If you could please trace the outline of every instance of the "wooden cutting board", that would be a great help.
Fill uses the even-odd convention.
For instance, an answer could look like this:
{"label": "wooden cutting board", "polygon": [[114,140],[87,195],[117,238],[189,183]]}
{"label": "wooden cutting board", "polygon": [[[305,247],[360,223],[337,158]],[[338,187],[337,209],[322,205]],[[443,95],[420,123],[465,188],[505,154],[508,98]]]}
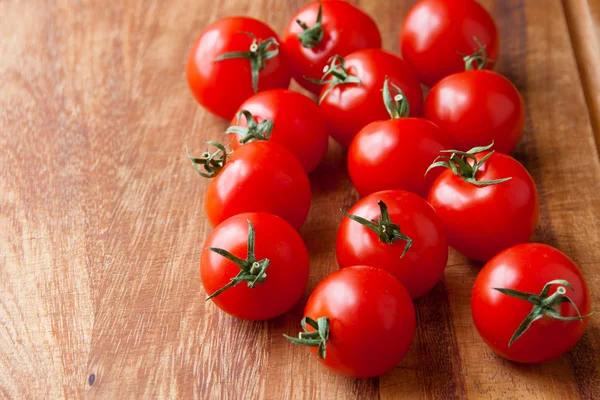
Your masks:
{"label": "wooden cutting board", "polygon": [[[305,297],[289,314],[266,323],[246,322],[231,318],[207,303],[198,276],[199,255],[210,227],[203,213],[203,194],[207,184],[194,173],[184,153],[184,145],[200,152],[204,139],[221,139],[226,123],[201,110],[188,91],[184,71],[187,53],[195,37],[208,23],[226,15],[243,14],[263,19],[279,31],[304,0],[277,0],[134,0],[105,2],[90,0],[3,0],[0,9],[0,398],[154,398],[158,397],[254,399],[439,398],[600,398],[600,316],[594,316],[584,337],[569,355],[542,365],[518,365],[499,358],[481,341],[472,323],[469,300],[472,284],[480,267],[452,251],[443,281],[427,296],[417,300],[418,330],[409,356],[393,371],[377,379],[354,380],[335,375],[321,366],[306,349],[286,343],[281,334],[297,332],[304,301],[318,282],[336,268],[333,242],[341,216],[338,209],[350,207],[358,199],[345,171],[345,159],[339,147],[333,143],[326,161],[311,177],[314,196],[309,219],[301,231],[311,254],[311,275]],[[538,184],[541,200],[541,218],[534,239],[557,247],[575,260],[589,281],[595,309],[600,311],[600,166],[593,128],[600,129],[599,28],[600,4],[594,0],[484,0],[501,30],[502,50],[497,69],[515,83],[526,100],[527,120],[524,136],[514,156],[526,166]],[[399,26],[412,0],[361,0],[356,2],[376,19],[384,36],[384,48],[396,51]]]}

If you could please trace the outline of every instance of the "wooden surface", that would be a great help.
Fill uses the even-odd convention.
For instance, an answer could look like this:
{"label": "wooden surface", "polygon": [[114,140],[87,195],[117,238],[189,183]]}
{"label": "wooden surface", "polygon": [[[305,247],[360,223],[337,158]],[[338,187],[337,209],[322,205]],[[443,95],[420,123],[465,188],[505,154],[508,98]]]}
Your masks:
{"label": "wooden surface", "polygon": [[[203,214],[204,182],[194,172],[184,154],[185,144],[199,151],[205,138],[219,139],[226,124],[199,108],[188,91],[183,70],[188,50],[200,30],[214,19],[233,14],[246,14],[267,20],[279,32],[302,0],[211,1],[201,0],[100,2],[91,0],[0,1],[0,398],[175,398],[285,399],[408,398],[600,398],[600,318],[594,317],[578,346],[566,356],[543,365],[521,366],[496,357],[479,337],[471,321],[469,294],[479,268],[452,251],[444,279],[429,295],[417,301],[418,331],[409,355],[393,372],[374,380],[351,380],[326,371],[306,349],[286,343],[280,334],[296,332],[304,301],[317,282],[336,269],[333,241],[341,217],[336,209],[350,207],[358,198],[346,175],[342,152],[334,144],[324,165],[311,177],[314,197],[309,219],[301,231],[311,254],[311,276],[305,299],[287,315],[268,322],[252,323],[232,319],[207,302],[198,277],[199,255],[210,227]],[[541,197],[541,219],[534,239],[560,248],[580,265],[592,290],[594,310],[600,309],[600,166],[592,128],[599,125],[598,35],[587,41],[584,33],[598,32],[600,4],[592,0],[489,0],[483,2],[498,21],[503,47],[497,70],[515,82],[527,102],[526,132],[515,154],[536,179]],[[399,25],[412,0],[359,0],[359,4],[378,20],[387,49],[396,50]]]}

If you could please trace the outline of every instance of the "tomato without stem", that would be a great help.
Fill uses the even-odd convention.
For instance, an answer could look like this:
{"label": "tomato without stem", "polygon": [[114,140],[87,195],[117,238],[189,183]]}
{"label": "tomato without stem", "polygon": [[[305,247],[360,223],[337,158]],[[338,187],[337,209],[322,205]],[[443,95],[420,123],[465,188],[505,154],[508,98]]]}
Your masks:
{"label": "tomato without stem", "polygon": [[[381,38],[380,33],[375,23],[367,14],[357,7],[343,0],[328,0],[320,2],[315,1],[304,6],[292,17],[282,37],[283,42],[282,46],[293,67],[293,76],[300,85],[316,94],[322,90],[320,86],[304,78],[310,78],[317,79],[321,77],[330,57],[337,55],[345,56],[354,51],[366,48],[381,48]],[[320,23],[318,20],[320,5],[322,7]],[[306,24],[306,30],[301,24]]]}
{"label": "tomato without stem", "polygon": [[373,377],[386,373],[395,367],[407,353],[414,337],[416,319],[413,303],[408,293],[399,281],[383,270],[367,266],[354,266],[337,271],[327,277],[315,288],[306,305],[303,322],[306,327],[299,339],[285,336],[293,342],[312,346],[313,353],[317,354],[321,363],[333,370],[344,375],[357,378]]}
{"label": "tomato without stem", "polygon": [[[309,268],[309,258],[305,245],[297,231],[284,220],[274,215],[265,213],[244,213],[232,217],[219,224],[211,233],[205,243],[200,266],[201,279],[207,294],[211,295],[214,303],[225,312],[236,317],[253,320],[269,319],[280,315],[287,311],[300,299],[308,282]],[[240,282],[234,285],[236,279]]]}
{"label": "tomato without stem", "polygon": [[[188,154],[197,172],[214,178],[208,185],[205,198],[205,209],[210,222],[214,227],[231,216],[247,212],[267,212],[282,217],[297,229],[301,227],[307,216],[310,207],[311,193],[309,180],[299,161],[286,149],[278,144],[266,141],[257,141],[242,146],[229,157],[223,160],[223,147],[213,154],[205,153],[199,158],[193,158]],[[207,173],[201,171],[198,165],[204,166]]]}
{"label": "tomato without stem", "polygon": [[498,30],[493,19],[487,11],[474,0],[420,0],[411,9],[406,16],[401,29],[399,40],[401,53],[404,59],[414,68],[421,82],[430,87],[446,76],[462,71],[464,67],[463,56],[473,53],[478,47],[475,37],[485,48],[489,57],[486,68],[492,68],[499,52],[499,39]]}
{"label": "tomato without stem", "polygon": [[384,102],[392,119],[373,122],[366,126],[354,137],[349,148],[347,160],[349,176],[361,197],[383,190],[394,189],[408,190],[426,198],[430,186],[441,172],[437,170],[425,175],[427,168],[436,157],[440,155],[440,151],[449,148],[449,143],[436,125],[424,118],[407,118],[409,109],[408,102],[401,91],[389,88],[386,81],[384,85]]}
{"label": "tomato without stem", "polygon": [[337,260],[340,268],[363,264],[383,269],[397,278],[414,298],[421,296],[434,287],[443,274],[448,259],[448,247],[443,226],[434,209],[424,200],[415,194],[398,190],[391,190],[374,193],[362,199],[348,211],[348,216],[343,219],[337,234],[336,250]]}
{"label": "tomato without stem", "polygon": [[439,126],[441,130],[445,133],[455,149],[465,151],[482,143],[489,143],[494,141],[494,147],[497,151],[508,154],[515,148],[521,136],[525,121],[525,109],[523,100],[517,89],[508,79],[492,71],[480,70],[472,70],[451,75],[445,78],[432,88],[425,101],[424,112],[425,117]]}
{"label": "tomato without stem", "polygon": [[[591,311],[590,293],[584,278],[575,264],[564,254],[549,246],[536,243],[526,243],[509,248],[500,253],[488,262],[478,275],[473,288],[471,303],[474,323],[481,336],[496,353],[511,360],[526,363],[534,363],[546,361],[559,357],[573,348],[583,334],[588,322],[587,316]],[[545,302],[546,308],[535,307],[529,300]],[[523,332],[523,323],[527,318],[531,325]],[[519,297],[514,291],[526,294]],[[531,299],[531,294],[538,295],[535,299]],[[515,339],[515,332],[522,334]],[[544,286],[548,292],[543,293]]]}
{"label": "tomato without stem", "polygon": [[389,78],[390,83],[400,88],[407,99],[410,107],[410,115],[415,116],[421,115],[422,109],[422,93],[419,81],[409,65],[400,58],[392,54],[379,49],[365,49],[354,52],[343,58],[334,58],[322,82],[326,82],[323,87],[320,96],[320,106],[328,125],[328,131],[333,138],[344,147],[348,147],[354,136],[365,126],[373,121],[384,120],[389,117],[385,106],[381,100],[382,96],[381,92],[385,78]]}
{"label": "tomato without stem", "polygon": [[187,67],[187,79],[191,90],[198,102],[214,114],[222,118],[229,119],[233,117],[235,112],[241,103],[257,91],[278,88],[287,88],[292,80],[284,54],[278,50],[280,40],[275,32],[263,22],[247,17],[230,17],[216,21],[204,30],[194,44],[188,58]]}
{"label": "tomato without stem", "polygon": [[[455,175],[451,169],[444,171],[436,180],[431,187],[428,198],[444,225],[447,239],[450,245],[469,258],[480,261],[486,261],[502,250],[514,245],[528,241],[534,231],[538,219],[539,207],[538,193],[533,179],[519,162],[507,155],[487,151],[491,146],[485,148],[473,149],[468,157],[459,157],[456,153],[450,160],[457,168],[459,173]],[[470,167],[460,167],[461,164]],[[496,183],[486,184],[497,180]]]}
{"label": "tomato without stem", "polygon": [[[247,100],[240,106],[237,117],[232,121],[232,126],[228,129],[230,141],[235,149],[239,147],[248,140],[268,138],[269,141],[277,143],[283,146],[293,153],[303,166],[307,173],[313,171],[324,158],[327,152],[329,137],[319,107],[309,98],[299,93],[281,89],[275,89],[258,93]],[[239,114],[243,110],[248,111],[250,115]],[[252,126],[248,128],[249,118]]]}

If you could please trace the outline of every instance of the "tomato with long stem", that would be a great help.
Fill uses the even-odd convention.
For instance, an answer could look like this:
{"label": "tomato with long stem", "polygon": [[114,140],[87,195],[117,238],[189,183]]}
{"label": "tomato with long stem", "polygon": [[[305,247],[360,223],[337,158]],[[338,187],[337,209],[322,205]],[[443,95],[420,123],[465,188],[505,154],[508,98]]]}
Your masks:
{"label": "tomato with long stem", "polygon": [[528,363],[544,362],[559,357],[574,347],[585,331],[591,312],[590,292],[584,278],[575,263],[560,251],[544,244],[534,243],[525,243],[506,249],[489,261],[480,272],[474,284],[471,301],[473,319],[478,332],[489,346],[498,354],[513,361]]}
{"label": "tomato with long stem", "polygon": [[291,18],[282,37],[282,47],[289,58],[295,80],[306,89],[316,94],[320,93],[321,87],[305,78],[318,79],[330,58],[335,55],[345,56],[350,53],[360,49],[381,47],[381,37],[377,26],[370,16],[359,8],[344,0],[326,0],[311,2],[304,6]]}
{"label": "tomato with long stem", "polygon": [[393,369],[404,357],[408,351],[414,337],[416,322],[415,311],[410,295],[398,280],[384,270],[367,266],[354,266],[336,271],[319,283],[311,295],[306,305],[302,322],[303,331],[296,337],[285,336],[293,343],[309,346],[322,364],[338,373],[355,378],[366,378],[381,375]]}
{"label": "tomato with long stem", "polygon": [[298,232],[284,220],[274,215],[266,213],[243,213],[232,217],[219,224],[211,233],[205,243],[200,266],[201,279],[209,298],[220,308],[229,314],[243,319],[258,320],[270,319],[280,315],[289,310],[301,297],[308,281],[309,261],[307,250]]}
{"label": "tomato with long stem", "polygon": [[486,261],[504,249],[529,240],[536,226],[539,213],[539,200],[535,183],[527,171],[518,161],[507,155],[491,151],[492,145],[474,148],[466,152],[455,150],[444,151],[450,156],[441,156],[429,168],[441,167],[448,168],[433,182],[427,199],[435,209],[443,223],[449,244],[470,259]]}

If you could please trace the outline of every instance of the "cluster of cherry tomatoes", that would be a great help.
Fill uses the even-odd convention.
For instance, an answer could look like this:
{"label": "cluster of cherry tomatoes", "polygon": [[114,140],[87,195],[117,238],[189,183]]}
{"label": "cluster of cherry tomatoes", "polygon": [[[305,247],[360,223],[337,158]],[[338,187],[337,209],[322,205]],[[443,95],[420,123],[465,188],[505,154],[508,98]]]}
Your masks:
{"label": "cluster of cherry tomatoes", "polygon": [[[298,232],[307,216],[312,198],[308,175],[318,166],[327,153],[329,135],[348,150],[348,174],[362,199],[345,213],[339,229],[335,249],[340,270],[326,277],[314,290],[307,303],[300,335],[286,338],[295,343],[310,346],[323,364],[347,376],[374,377],[394,368],[408,351],[415,333],[416,317],[412,299],[422,296],[435,286],[445,271],[449,245],[471,259],[487,263],[477,277],[472,294],[472,313],[476,328],[491,348],[503,357],[522,362],[540,362],[560,356],[574,346],[583,333],[591,310],[589,290],[577,266],[564,254],[548,246],[529,242],[538,220],[539,201],[535,182],[523,166],[509,155],[519,140],[524,127],[524,101],[510,80],[491,70],[499,52],[498,32],[492,17],[476,1],[419,0],[406,16],[398,35],[402,57],[382,50],[380,33],[374,21],[360,9],[342,0],[310,2],[293,16],[281,38],[263,22],[247,17],[224,18],[207,27],[194,44],[187,66],[188,84],[199,103],[217,116],[233,120],[227,131],[227,145],[208,141],[214,148],[191,160],[198,174],[213,178],[206,192],[206,212],[214,229],[206,241],[200,268],[202,282],[213,303],[232,316],[254,320],[270,319],[286,312],[301,298],[309,278],[309,254]],[[317,101],[287,89],[292,78],[317,96]],[[422,84],[431,88],[423,102]]]}

